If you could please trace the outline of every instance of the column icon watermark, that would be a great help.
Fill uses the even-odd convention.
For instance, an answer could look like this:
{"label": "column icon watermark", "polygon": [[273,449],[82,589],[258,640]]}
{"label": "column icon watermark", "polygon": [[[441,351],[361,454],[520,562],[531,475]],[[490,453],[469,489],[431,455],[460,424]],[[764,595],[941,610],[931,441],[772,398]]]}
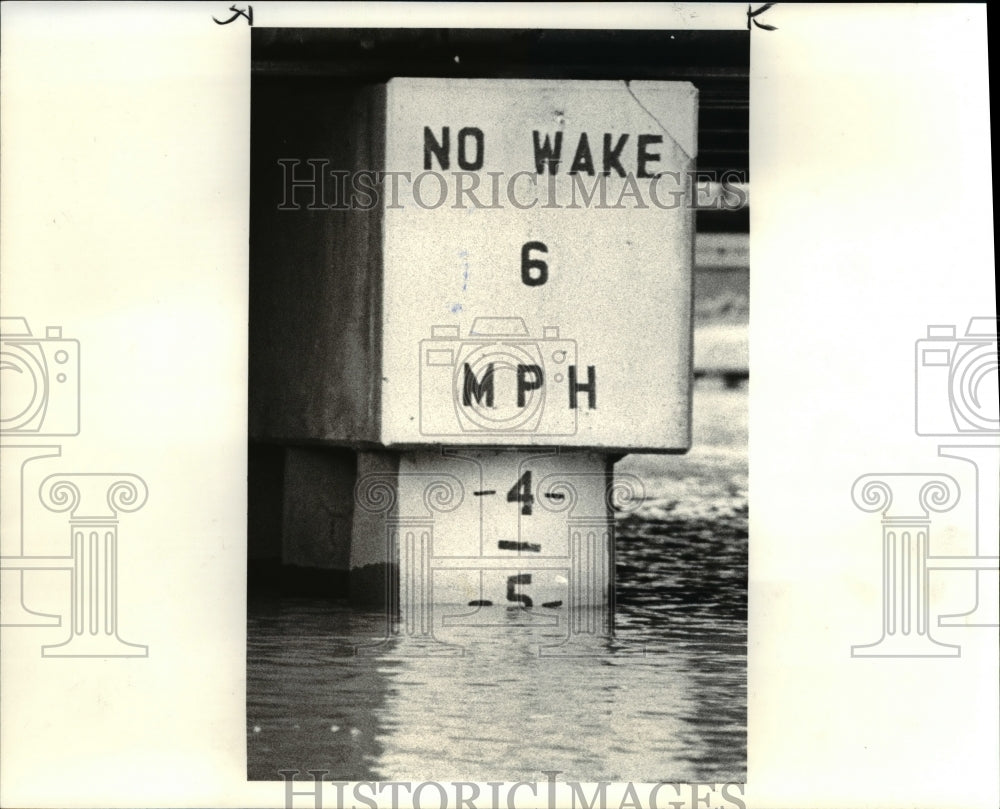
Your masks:
{"label": "column icon watermark", "polygon": [[[967,612],[937,616],[937,627],[999,627],[1000,623],[1000,520],[997,497],[1000,492],[1000,404],[998,400],[998,364],[997,317],[973,317],[960,337],[954,325],[931,325],[915,347],[915,428],[917,435],[939,439],[937,457],[961,460],[972,465],[973,490],[964,492],[953,476],[936,472],[867,474],[856,479],[851,494],[857,508],[882,514],[882,637],[875,643],[852,646],[852,657],[960,657],[961,646],[939,642],[932,636],[933,618],[930,583],[932,571],[967,571],[971,577],[973,600]],[[931,540],[932,515],[950,511],[961,502],[971,507],[974,553],[967,555],[935,555]]]}
{"label": "column icon watermark", "polygon": [[[46,657],[148,657],[148,646],[123,641],[119,636],[118,559],[120,514],[138,511],[146,502],[148,490],[144,479],[131,473],[72,472],[47,475],[38,488],[27,485],[37,460],[62,457],[63,440],[80,434],[80,346],[77,340],[63,338],[61,327],[47,326],[44,337],[34,334],[23,317],[0,317],[0,372],[4,384],[0,414],[0,491],[5,513],[5,531],[0,557],[0,576],[3,580],[0,627],[62,627],[63,612],[69,615],[69,635],[62,643],[43,645],[40,653]],[[66,513],[69,529],[59,554],[33,552],[29,519],[41,507],[53,513]],[[53,615],[33,608],[27,590],[32,578],[53,571],[69,572],[65,611]]]}

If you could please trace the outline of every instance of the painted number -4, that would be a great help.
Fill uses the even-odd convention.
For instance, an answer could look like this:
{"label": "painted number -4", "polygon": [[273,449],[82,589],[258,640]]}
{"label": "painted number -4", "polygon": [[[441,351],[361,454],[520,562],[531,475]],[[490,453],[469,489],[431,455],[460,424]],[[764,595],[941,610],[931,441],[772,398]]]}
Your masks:
{"label": "painted number -4", "polygon": [[531,515],[534,498],[531,492],[532,480],[532,473],[526,470],[507,493],[507,502],[518,502],[522,503],[521,513],[524,515]]}

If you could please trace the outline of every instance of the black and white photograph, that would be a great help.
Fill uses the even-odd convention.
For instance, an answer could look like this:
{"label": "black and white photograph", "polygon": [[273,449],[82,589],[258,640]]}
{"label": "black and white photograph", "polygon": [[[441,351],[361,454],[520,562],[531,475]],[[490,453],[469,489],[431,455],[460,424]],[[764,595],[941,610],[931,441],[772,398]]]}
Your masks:
{"label": "black and white photograph", "polygon": [[252,37],[249,377],[247,741],[249,779],[281,780],[283,771],[323,770],[344,781],[529,781],[555,771],[561,780],[732,783],[739,797],[746,772],[747,426],[749,287],[749,32],[489,29],[260,29]]}
{"label": "black and white photograph", "polygon": [[252,807],[259,809],[913,809],[996,809],[1000,786],[1000,406],[986,4],[287,2],[0,3],[0,806],[33,809]]}

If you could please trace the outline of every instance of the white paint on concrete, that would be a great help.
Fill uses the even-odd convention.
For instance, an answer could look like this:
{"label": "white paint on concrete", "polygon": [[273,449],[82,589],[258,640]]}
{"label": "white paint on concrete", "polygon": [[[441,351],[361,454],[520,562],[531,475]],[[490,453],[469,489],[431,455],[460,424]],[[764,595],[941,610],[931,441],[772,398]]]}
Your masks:
{"label": "white paint on concrete", "polygon": [[[540,445],[657,451],[687,449],[690,438],[691,288],[693,221],[687,177],[696,151],[697,91],[688,83],[392,79],[387,90],[386,171],[421,175],[427,165],[444,180],[428,174],[420,185],[400,179],[395,197],[388,195],[384,224],[384,312],[381,440],[390,447],[438,444],[512,446]],[[491,362],[494,366],[494,403],[462,402],[466,362],[480,383]],[[537,173],[535,137],[563,143],[557,173]],[[524,283],[521,255],[532,242],[526,258],[545,262],[545,283]],[[444,129],[448,127],[447,171],[434,151],[425,153],[425,126],[443,149]],[[580,385],[596,379],[594,408],[587,389],[579,391],[575,408],[570,408],[570,365]],[[604,204],[583,201],[607,167]],[[605,137],[612,152],[621,144],[620,161],[626,178],[604,156]],[[476,190],[481,209],[467,196],[456,204],[458,182]],[[541,369],[522,373],[525,397],[518,403],[518,366]],[[464,176],[459,180],[459,144],[464,145]],[[536,265],[528,270],[529,281],[537,281],[543,271]],[[435,207],[443,188],[446,204]]]}

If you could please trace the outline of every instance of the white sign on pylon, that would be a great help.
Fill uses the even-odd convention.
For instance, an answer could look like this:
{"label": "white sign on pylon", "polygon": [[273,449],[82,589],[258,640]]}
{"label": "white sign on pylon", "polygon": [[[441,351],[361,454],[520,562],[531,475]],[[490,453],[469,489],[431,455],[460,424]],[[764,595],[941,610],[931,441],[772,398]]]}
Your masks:
{"label": "white sign on pylon", "polygon": [[696,150],[697,92],[690,83],[521,80],[391,79],[386,90],[386,149],[384,186],[381,439],[387,447],[445,444],[491,446],[556,446],[626,451],[685,451],[690,443],[691,320],[693,220],[691,173]]}

